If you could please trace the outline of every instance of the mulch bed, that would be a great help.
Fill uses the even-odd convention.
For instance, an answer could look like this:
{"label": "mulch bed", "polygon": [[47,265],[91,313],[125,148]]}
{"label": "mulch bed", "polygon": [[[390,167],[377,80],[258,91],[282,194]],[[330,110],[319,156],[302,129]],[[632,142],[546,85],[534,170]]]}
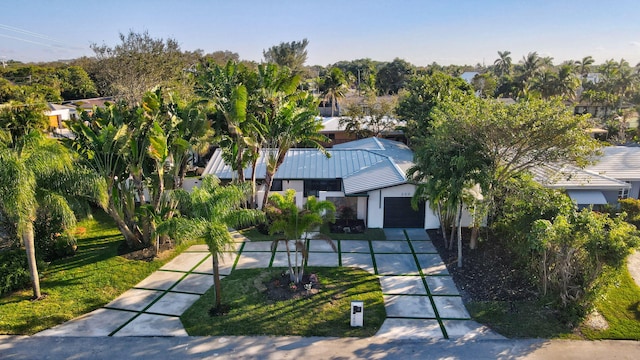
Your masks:
{"label": "mulch bed", "polygon": [[436,230],[427,230],[428,234],[446,265],[449,272],[452,276],[465,302],[474,301],[517,301],[532,300],[537,297],[536,289],[527,278],[524,273],[514,268],[513,257],[498,241],[487,240],[480,243],[477,248],[473,250],[469,249],[468,239],[470,238],[470,231],[463,229],[463,264],[462,268],[457,268],[457,251],[455,244],[452,250],[447,249],[440,231]]}
{"label": "mulch bed", "polygon": [[304,274],[300,284],[294,284],[291,282],[288,274],[284,272],[279,276],[272,279],[268,282],[264,284],[267,288],[266,293],[266,297],[271,301],[280,301],[305,298],[312,296],[318,293],[321,287],[318,281],[317,275],[313,273],[309,274]]}
{"label": "mulch bed", "polygon": [[[157,255],[153,247],[153,246],[141,249],[135,250],[130,249],[124,239],[118,247],[118,255],[129,260],[138,260],[145,261],[149,262],[154,260]],[[173,249],[174,247],[172,242],[166,241],[168,242],[161,242],[159,246],[159,250],[158,254],[161,254],[166,251]]]}

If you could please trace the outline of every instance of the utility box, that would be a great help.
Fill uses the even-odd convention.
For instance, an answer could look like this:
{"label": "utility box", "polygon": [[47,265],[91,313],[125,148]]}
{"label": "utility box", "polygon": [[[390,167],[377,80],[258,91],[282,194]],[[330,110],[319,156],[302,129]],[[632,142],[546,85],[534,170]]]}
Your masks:
{"label": "utility box", "polygon": [[352,301],[351,304],[351,326],[354,327],[362,327],[363,325],[363,302],[361,301]]}

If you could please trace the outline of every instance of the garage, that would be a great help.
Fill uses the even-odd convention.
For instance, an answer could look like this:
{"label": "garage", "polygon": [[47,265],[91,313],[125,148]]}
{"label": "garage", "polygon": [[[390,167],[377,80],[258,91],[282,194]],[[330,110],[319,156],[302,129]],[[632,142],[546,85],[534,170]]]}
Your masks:
{"label": "garage", "polygon": [[418,210],[416,212],[411,206],[411,197],[386,197],[384,200],[384,228],[424,228],[425,210],[425,202],[420,203]]}

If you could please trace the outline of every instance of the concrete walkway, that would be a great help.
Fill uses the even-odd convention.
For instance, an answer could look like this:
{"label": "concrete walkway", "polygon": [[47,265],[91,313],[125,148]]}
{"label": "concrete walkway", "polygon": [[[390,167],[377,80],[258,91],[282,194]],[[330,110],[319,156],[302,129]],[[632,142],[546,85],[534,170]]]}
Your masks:
{"label": "concrete walkway", "polygon": [[640,251],[637,250],[628,256],[627,261],[627,267],[630,274],[637,286],[640,287]]}
{"label": "concrete walkway", "polygon": [[[439,255],[423,229],[385,229],[386,240],[379,239],[363,240],[336,240],[339,251],[335,253],[324,240],[310,240],[308,266],[330,267],[341,266],[358,267],[379,276],[387,314],[387,318],[375,336],[395,340],[418,339],[426,340],[455,339],[467,340],[478,339],[504,339],[486,327],[471,320],[454,283]],[[70,336],[74,337],[99,336],[188,336],[178,317],[213,285],[211,257],[205,245],[195,245],[184,252],[116,299],[102,308],[37,334],[34,336]],[[251,242],[235,230],[232,235],[236,241],[236,251],[224,254],[220,270],[222,275],[228,275],[235,269],[286,267],[287,261],[284,244],[280,244],[275,254],[270,251],[271,242]]]}

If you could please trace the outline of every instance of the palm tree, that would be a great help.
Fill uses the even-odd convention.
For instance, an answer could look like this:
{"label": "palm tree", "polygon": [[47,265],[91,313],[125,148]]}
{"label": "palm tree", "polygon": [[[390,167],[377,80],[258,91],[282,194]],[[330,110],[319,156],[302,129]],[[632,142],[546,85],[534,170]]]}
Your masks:
{"label": "palm tree", "polygon": [[582,58],[582,60],[579,60],[575,61],[575,65],[578,67],[578,71],[580,75],[584,78],[586,77],[590,70],[591,65],[593,65],[595,61],[592,56],[587,56]]}
{"label": "palm tree", "polygon": [[347,89],[348,91],[347,82],[344,73],[339,68],[335,67],[328,72],[322,80],[322,95],[324,100],[330,103],[332,107],[331,111],[331,115],[333,118],[339,100],[343,99],[346,95]]}
{"label": "palm tree", "polygon": [[219,269],[219,257],[223,252],[232,251],[233,239],[229,233],[228,228],[246,226],[260,222],[264,220],[264,215],[260,210],[246,209],[240,207],[247,201],[249,194],[249,189],[246,183],[224,186],[220,186],[219,178],[210,175],[203,177],[200,187],[195,188],[190,194],[181,189],[177,190],[174,195],[180,203],[181,216],[161,222],[157,229],[159,233],[167,234],[178,241],[183,241],[199,239],[204,239],[212,256],[215,297],[215,308],[220,309],[222,299]]}
{"label": "palm tree", "polygon": [[509,51],[498,51],[499,58],[494,61],[494,65],[496,69],[497,74],[500,76],[509,75],[511,71],[512,63],[512,59],[510,55],[512,53]]}
{"label": "palm tree", "polygon": [[265,146],[273,152],[279,145],[275,140],[276,136],[269,136],[274,133],[272,127],[276,126],[276,123],[279,119],[281,109],[299,96],[297,90],[301,81],[301,76],[293,74],[289,68],[272,64],[262,65],[258,65],[258,80],[255,94],[252,99],[252,108],[255,112],[257,122],[256,131],[256,137],[260,143],[252,149],[254,153],[252,167],[252,205],[255,204],[256,186],[256,179],[257,175],[256,170],[261,146]]}
{"label": "palm tree", "polygon": [[78,176],[74,169],[73,154],[55,140],[46,138],[37,124],[43,124],[36,118],[45,116],[40,105],[12,104],[0,111],[0,183],[0,209],[16,226],[17,233],[21,239],[25,248],[32,285],[34,300],[42,297],[35,253],[34,223],[39,205],[50,209],[58,214],[62,222],[61,227],[68,229],[74,226],[76,218],[69,204],[73,197],[85,196],[102,205],[106,204],[106,193],[104,184],[89,174]]}
{"label": "palm tree", "polygon": [[311,93],[302,92],[279,107],[278,111],[274,114],[273,121],[268,128],[268,132],[265,136],[269,145],[270,150],[267,156],[267,164],[265,178],[265,188],[263,200],[263,208],[267,203],[274,176],[277,171],[284,161],[287,152],[293,147],[300,144],[317,149],[327,156],[328,154],[321,143],[329,140],[319,132],[322,130],[322,124],[316,120],[317,112],[317,101]]}
{"label": "palm tree", "polygon": [[[331,222],[335,221],[335,206],[329,201],[319,201],[313,196],[309,196],[303,209],[298,209],[295,200],[295,190],[289,189],[284,196],[278,193],[272,194],[269,199],[270,205],[274,209],[273,213],[277,214],[269,229],[270,234],[283,233],[284,238],[276,239],[272,244],[272,251],[275,251],[278,243],[283,241],[286,245],[288,261],[290,281],[297,284],[301,282],[304,274],[304,264],[307,257],[308,241],[307,233],[324,222],[327,221]],[[294,244],[294,262],[291,261],[291,254],[289,244],[291,240]],[[325,239],[331,246],[334,251],[338,251],[332,240]],[[304,240],[301,238],[305,234]]]}
{"label": "palm tree", "polygon": [[174,118],[172,122],[177,121],[168,132],[168,143],[170,148],[170,152],[171,161],[174,165],[172,172],[172,189],[181,188],[187,171],[188,165],[193,164],[195,155],[202,155],[209,150],[209,146],[213,139],[214,133],[206,116],[206,113],[199,102],[194,102],[184,105],[180,104],[175,101],[170,101],[168,115]]}
{"label": "palm tree", "polygon": [[214,129],[219,132],[220,144],[225,159],[237,173],[239,183],[245,180],[244,171],[245,167],[251,159],[251,154],[247,155],[245,152],[247,148],[256,147],[255,122],[248,110],[249,102],[249,95],[255,84],[255,73],[250,72],[244,65],[229,61],[224,67],[211,63],[199,66],[196,72],[196,87],[195,92],[204,100],[210,103],[216,111],[216,116],[214,120]]}
{"label": "palm tree", "polygon": [[579,87],[581,83],[580,79],[577,77],[573,67],[571,64],[565,64],[560,67],[558,71],[557,82],[557,91],[558,95],[562,96],[567,99],[573,101],[576,96],[576,91]]}
{"label": "palm tree", "polygon": [[536,52],[530,52],[525,56],[523,56],[521,63],[523,70],[523,77],[525,82],[537,72],[543,64],[542,60]]}

